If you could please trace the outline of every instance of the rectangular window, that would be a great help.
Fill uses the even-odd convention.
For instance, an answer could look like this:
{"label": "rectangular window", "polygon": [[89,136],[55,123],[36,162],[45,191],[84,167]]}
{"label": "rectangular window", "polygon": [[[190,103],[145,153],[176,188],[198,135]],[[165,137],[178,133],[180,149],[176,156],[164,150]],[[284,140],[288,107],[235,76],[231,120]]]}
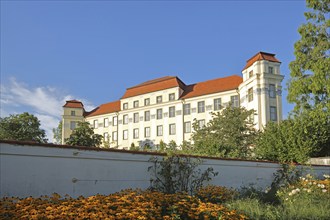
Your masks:
{"label": "rectangular window", "polygon": [[104,120],[104,127],[108,127],[109,125],[109,120],[110,119],[106,118]]}
{"label": "rectangular window", "polygon": [[205,125],[205,120],[198,120],[198,125],[201,130]]}
{"label": "rectangular window", "polygon": [[169,96],[169,101],[174,101],[175,99],[175,93],[170,93]]}
{"label": "rectangular window", "polygon": [[249,102],[253,101],[253,88],[254,87],[248,89],[248,100]]}
{"label": "rectangular window", "polygon": [[184,133],[190,133],[191,131],[191,122],[184,122]]}
{"label": "rectangular window", "polygon": [[214,111],[220,110],[221,108],[221,98],[216,98],[218,99],[214,99]]}
{"label": "rectangular window", "polygon": [[113,119],[113,126],[117,126],[118,120],[117,116],[114,116]]}
{"label": "rectangular window", "polygon": [[162,136],[163,134],[163,127],[164,126],[160,125],[158,126],[157,127],[157,136]]}
{"label": "rectangular window", "polygon": [[124,110],[128,109],[128,103],[123,103],[123,108]]}
{"label": "rectangular window", "polygon": [[157,109],[157,119],[162,119],[163,113],[162,109]]}
{"label": "rectangular window", "polygon": [[174,107],[169,107],[169,117],[175,117],[175,107],[173,106]]}
{"label": "rectangular window", "polygon": [[270,109],[270,120],[273,121],[277,121],[277,108],[273,106],[271,106]]}
{"label": "rectangular window", "polygon": [[169,124],[169,134],[171,135],[175,135],[176,131],[176,125],[174,124]]}
{"label": "rectangular window", "polygon": [[140,107],[139,106],[139,101],[134,101],[133,104],[134,108]]}
{"label": "rectangular window", "polygon": [[198,113],[202,113],[205,112],[205,101],[202,101],[198,102]]}
{"label": "rectangular window", "polygon": [[249,73],[249,77],[250,79],[253,75],[253,71],[252,69]]}
{"label": "rectangular window", "polygon": [[145,130],[145,138],[149,138],[150,136],[150,127],[145,127],[144,132]]}
{"label": "rectangular window", "polygon": [[162,96],[157,96],[156,99],[156,103],[162,103]]}
{"label": "rectangular window", "polygon": [[135,129],[133,129],[133,138],[135,139],[139,138],[139,129],[137,128]]}
{"label": "rectangular window", "polygon": [[112,139],[113,141],[117,141],[117,131],[113,131],[115,132],[112,132]]}
{"label": "rectangular window", "polygon": [[231,106],[234,107],[239,107],[239,96],[237,95],[233,96],[231,96]]}
{"label": "rectangular window", "polygon": [[276,98],[276,92],[275,85],[273,84],[269,84],[269,97],[272,98]]}
{"label": "rectangular window", "polygon": [[76,128],[76,122],[75,121],[71,121],[70,124],[70,129],[73,130]]}
{"label": "rectangular window", "polygon": [[123,140],[128,140],[128,130],[123,130]]}
{"label": "rectangular window", "polygon": [[145,100],[144,98],[144,105],[146,106],[150,105],[150,98],[146,98]]}
{"label": "rectangular window", "polygon": [[94,120],[93,127],[94,125],[94,129],[98,128],[98,120]]}
{"label": "rectangular window", "polygon": [[191,107],[190,109],[190,104],[185,104],[183,105],[184,111],[184,115],[190,115]]}
{"label": "rectangular window", "polygon": [[268,73],[273,74],[274,72],[274,71],[273,67],[269,66],[268,69]]}
{"label": "rectangular window", "polygon": [[128,124],[128,115],[126,114],[127,115],[123,115],[123,124]]}
{"label": "rectangular window", "polygon": [[138,123],[139,121],[139,113],[134,113],[134,123]]}
{"label": "rectangular window", "polygon": [[144,120],[146,121],[150,121],[150,111],[145,111],[144,114]]}
{"label": "rectangular window", "polygon": [[104,137],[104,141],[107,141],[105,142],[109,141],[109,136],[108,132],[105,132],[103,136]]}
{"label": "rectangular window", "polygon": [[71,111],[71,116],[75,116],[75,111]]}

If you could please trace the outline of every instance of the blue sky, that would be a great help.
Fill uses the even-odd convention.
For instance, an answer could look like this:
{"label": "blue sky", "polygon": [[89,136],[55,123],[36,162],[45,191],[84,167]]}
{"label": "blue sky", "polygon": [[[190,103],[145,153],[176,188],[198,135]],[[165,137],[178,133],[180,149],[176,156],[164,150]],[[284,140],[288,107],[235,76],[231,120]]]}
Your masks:
{"label": "blue sky", "polygon": [[[1,117],[26,111],[36,115],[41,120],[42,126],[46,130],[50,140],[52,139],[51,129],[57,125],[61,117],[62,105],[69,99],[81,99],[88,110],[101,104],[120,99],[127,88],[148,80],[174,74],[188,84],[235,74],[239,75],[247,60],[260,51],[275,53],[277,58],[282,62],[281,70],[284,77],[283,85],[285,89],[289,76],[289,64],[294,58],[294,44],[300,37],[296,29],[305,21],[303,13],[307,10],[305,1],[127,1],[1,1]],[[283,112],[285,118],[294,106],[286,102],[287,91],[283,91]]]}

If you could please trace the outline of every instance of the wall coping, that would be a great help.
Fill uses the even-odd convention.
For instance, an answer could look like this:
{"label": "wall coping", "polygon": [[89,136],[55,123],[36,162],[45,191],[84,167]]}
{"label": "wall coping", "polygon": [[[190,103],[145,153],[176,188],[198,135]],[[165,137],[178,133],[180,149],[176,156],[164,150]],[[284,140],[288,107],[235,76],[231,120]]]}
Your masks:
{"label": "wall coping", "polygon": [[[27,146],[31,146],[46,147],[50,148],[69,149],[73,149],[89,151],[104,152],[115,152],[120,153],[137,154],[146,155],[163,156],[167,156],[167,153],[152,152],[144,151],[137,151],[121,149],[108,148],[110,149],[94,147],[79,146],[65,145],[49,143],[40,143],[32,141],[27,141],[5,140],[0,140],[0,143],[4,143],[14,145]],[[264,160],[252,160],[242,159],[230,158],[226,158],[207,156],[202,156],[183,154],[177,154],[178,156],[183,157],[188,157],[206,159],[219,160],[232,161],[251,162],[266,163],[279,164],[277,165],[284,164],[279,162]],[[325,167],[329,167],[330,169],[330,165],[311,165],[314,166]],[[295,165],[303,165],[305,164],[293,163]]]}

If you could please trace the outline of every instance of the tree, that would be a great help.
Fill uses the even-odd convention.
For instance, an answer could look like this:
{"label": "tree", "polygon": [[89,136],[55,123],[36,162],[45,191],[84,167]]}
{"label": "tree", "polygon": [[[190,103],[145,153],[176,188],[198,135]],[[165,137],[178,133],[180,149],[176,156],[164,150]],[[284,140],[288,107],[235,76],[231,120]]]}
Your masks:
{"label": "tree", "polygon": [[322,111],[329,112],[330,110],[330,51],[330,34],[329,30],[330,26],[329,14],[330,10],[329,0],[307,0],[307,6],[312,9],[311,11],[304,13],[308,23],[302,25],[298,30],[302,38],[295,43],[295,50],[294,52],[296,59],[290,63],[291,79],[288,85],[288,101],[295,104],[295,111],[299,112],[304,109],[310,110],[315,108],[320,105]]}
{"label": "tree", "polygon": [[9,117],[0,118],[0,139],[5,140],[29,141],[32,141],[40,143],[47,143],[46,135],[44,130],[40,128],[40,122],[37,117],[26,112],[25,113],[12,115],[8,116]]}
{"label": "tree", "polygon": [[212,113],[214,118],[205,126],[200,129],[198,122],[195,120],[193,127],[195,131],[192,135],[192,139],[194,143],[193,147],[193,153],[203,154],[204,155],[237,158],[247,158],[251,156],[250,149],[253,144],[257,133],[253,126],[254,124],[249,119],[252,114],[254,114],[254,110],[247,110],[244,108],[227,107],[222,112]]}
{"label": "tree", "polygon": [[53,133],[53,137],[54,143],[59,144],[63,143],[62,142],[62,121],[60,121],[57,128],[54,128],[52,129]]}
{"label": "tree", "polygon": [[75,128],[69,138],[66,139],[66,144],[71,145],[81,146],[92,147],[99,147],[102,143],[102,139],[103,139],[102,135],[96,134],[94,134],[94,132],[89,123],[87,122],[78,122],[77,127],[78,128]]}
{"label": "tree", "polygon": [[323,115],[314,116],[312,121],[309,114],[305,113],[297,117],[288,119],[283,121],[278,124],[272,122],[268,123],[263,133],[258,137],[255,152],[258,158],[282,162],[292,162],[305,163],[311,156],[330,155],[329,145],[330,127],[326,122]]}

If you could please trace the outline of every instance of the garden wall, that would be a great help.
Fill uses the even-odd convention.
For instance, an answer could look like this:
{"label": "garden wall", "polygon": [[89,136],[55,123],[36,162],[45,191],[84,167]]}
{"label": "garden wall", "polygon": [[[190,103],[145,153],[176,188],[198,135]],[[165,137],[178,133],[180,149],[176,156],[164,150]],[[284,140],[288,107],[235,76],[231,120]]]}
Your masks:
{"label": "garden wall", "polygon": [[[94,148],[76,147],[57,145],[29,143],[5,141],[0,141],[0,197],[13,196],[24,197],[31,196],[35,197],[43,195],[50,195],[55,192],[63,196],[67,194],[73,197],[81,195],[88,196],[98,194],[110,194],[128,188],[140,188],[145,189],[150,186],[150,175],[147,170],[152,164],[147,161],[154,156],[162,157],[164,154],[115,150],[105,150]],[[236,188],[253,184],[260,187],[266,187],[272,182],[273,174],[279,167],[278,163],[250,161],[203,158],[202,170],[211,167],[220,174],[212,179],[211,184],[221,185]],[[321,175],[324,173],[330,174],[330,166],[313,166],[313,172],[317,175]]]}

